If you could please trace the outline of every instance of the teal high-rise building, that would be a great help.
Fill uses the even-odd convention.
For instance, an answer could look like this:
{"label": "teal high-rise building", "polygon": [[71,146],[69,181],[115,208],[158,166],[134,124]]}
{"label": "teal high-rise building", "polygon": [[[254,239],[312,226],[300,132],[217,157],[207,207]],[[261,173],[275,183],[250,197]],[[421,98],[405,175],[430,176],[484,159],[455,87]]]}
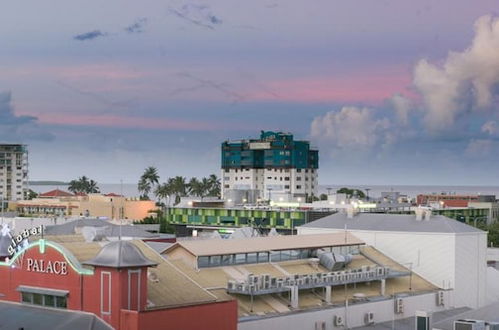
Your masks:
{"label": "teal high-rise building", "polygon": [[258,192],[260,198],[283,201],[300,200],[312,195],[317,195],[317,174],[319,157],[317,149],[311,149],[309,141],[294,140],[293,134],[280,132],[262,131],[259,139],[252,139],[233,141],[226,141],[221,144],[222,194],[226,199],[229,191],[249,190]]}

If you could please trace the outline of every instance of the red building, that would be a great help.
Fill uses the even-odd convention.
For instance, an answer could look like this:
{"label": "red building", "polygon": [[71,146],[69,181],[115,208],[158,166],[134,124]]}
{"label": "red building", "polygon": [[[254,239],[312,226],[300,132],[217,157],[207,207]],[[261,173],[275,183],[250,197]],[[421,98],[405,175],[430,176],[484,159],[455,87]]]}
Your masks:
{"label": "red building", "polygon": [[418,205],[428,205],[434,203],[442,203],[442,206],[447,207],[467,207],[469,202],[475,202],[479,200],[479,195],[466,195],[444,194],[419,194],[416,201]]}
{"label": "red building", "polygon": [[237,330],[237,301],[220,298],[201,288],[187,278],[175,267],[141,241],[114,241],[103,246],[102,242],[85,242],[80,236],[72,235],[35,240],[8,259],[0,263],[0,299],[51,308],[58,308],[90,312],[98,316],[116,329],[202,329]]}

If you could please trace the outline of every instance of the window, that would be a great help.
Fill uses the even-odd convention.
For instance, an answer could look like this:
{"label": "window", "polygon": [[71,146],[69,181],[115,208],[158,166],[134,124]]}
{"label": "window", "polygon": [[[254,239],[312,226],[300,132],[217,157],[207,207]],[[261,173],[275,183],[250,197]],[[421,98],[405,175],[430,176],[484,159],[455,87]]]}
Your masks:
{"label": "window", "polygon": [[60,308],[67,308],[67,298],[64,296],[57,296],[46,294],[35,293],[27,292],[21,292],[21,302],[29,304],[40,305],[40,306]]}
{"label": "window", "polygon": [[301,181],[302,178],[300,177],[296,177],[296,181]]}
{"label": "window", "polygon": [[301,189],[302,188],[301,185],[297,185],[296,188],[297,189]]}
{"label": "window", "polygon": [[301,173],[301,169],[297,169],[296,171],[297,173]]}
{"label": "window", "polygon": [[209,265],[209,257],[203,256],[199,257],[198,258],[198,266],[199,268],[204,267],[210,266]]}
{"label": "window", "polygon": [[285,177],[285,179],[284,177],[285,181],[289,181],[290,179],[290,177]]}
{"label": "window", "polygon": [[285,185],[284,187],[285,189],[289,189],[291,187],[289,185]]}

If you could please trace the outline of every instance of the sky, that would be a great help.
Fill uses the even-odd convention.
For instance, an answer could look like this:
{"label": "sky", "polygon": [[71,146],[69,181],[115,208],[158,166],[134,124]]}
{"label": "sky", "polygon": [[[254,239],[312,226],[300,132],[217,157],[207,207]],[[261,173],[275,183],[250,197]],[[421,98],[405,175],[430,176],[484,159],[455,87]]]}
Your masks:
{"label": "sky", "polygon": [[297,139],[309,140],[320,152],[319,183],[324,184],[370,184],[499,185],[499,17],[496,0],[369,0],[195,1],[121,0],[51,1],[50,6],[41,1],[27,0],[4,3],[0,15],[0,142],[28,143],[31,180],[69,180],[85,174],[101,183],[136,182],[146,166],[156,166],[163,181],[174,175],[203,176],[220,171],[220,143],[227,139],[258,137],[261,130],[291,131]]}

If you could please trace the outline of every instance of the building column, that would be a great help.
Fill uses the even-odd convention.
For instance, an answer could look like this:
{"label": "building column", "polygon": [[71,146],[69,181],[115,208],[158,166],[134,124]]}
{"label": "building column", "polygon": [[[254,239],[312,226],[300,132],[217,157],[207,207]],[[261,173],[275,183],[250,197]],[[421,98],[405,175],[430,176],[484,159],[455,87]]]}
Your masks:
{"label": "building column", "polygon": [[291,288],[290,286],[291,300],[291,307],[297,309],[299,306],[299,293],[298,286],[292,286]]}
{"label": "building column", "polygon": [[380,291],[381,296],[384,296],[385,294],[386,281],[387,280],[383,279],[379,282],[381,282],[381,286]]}
{"label": "building column", "polygon": [[330,304],[331,303],[331,299],[332,287],[330,286],[326,286],[325,289],[325,299],[326,303]]}

